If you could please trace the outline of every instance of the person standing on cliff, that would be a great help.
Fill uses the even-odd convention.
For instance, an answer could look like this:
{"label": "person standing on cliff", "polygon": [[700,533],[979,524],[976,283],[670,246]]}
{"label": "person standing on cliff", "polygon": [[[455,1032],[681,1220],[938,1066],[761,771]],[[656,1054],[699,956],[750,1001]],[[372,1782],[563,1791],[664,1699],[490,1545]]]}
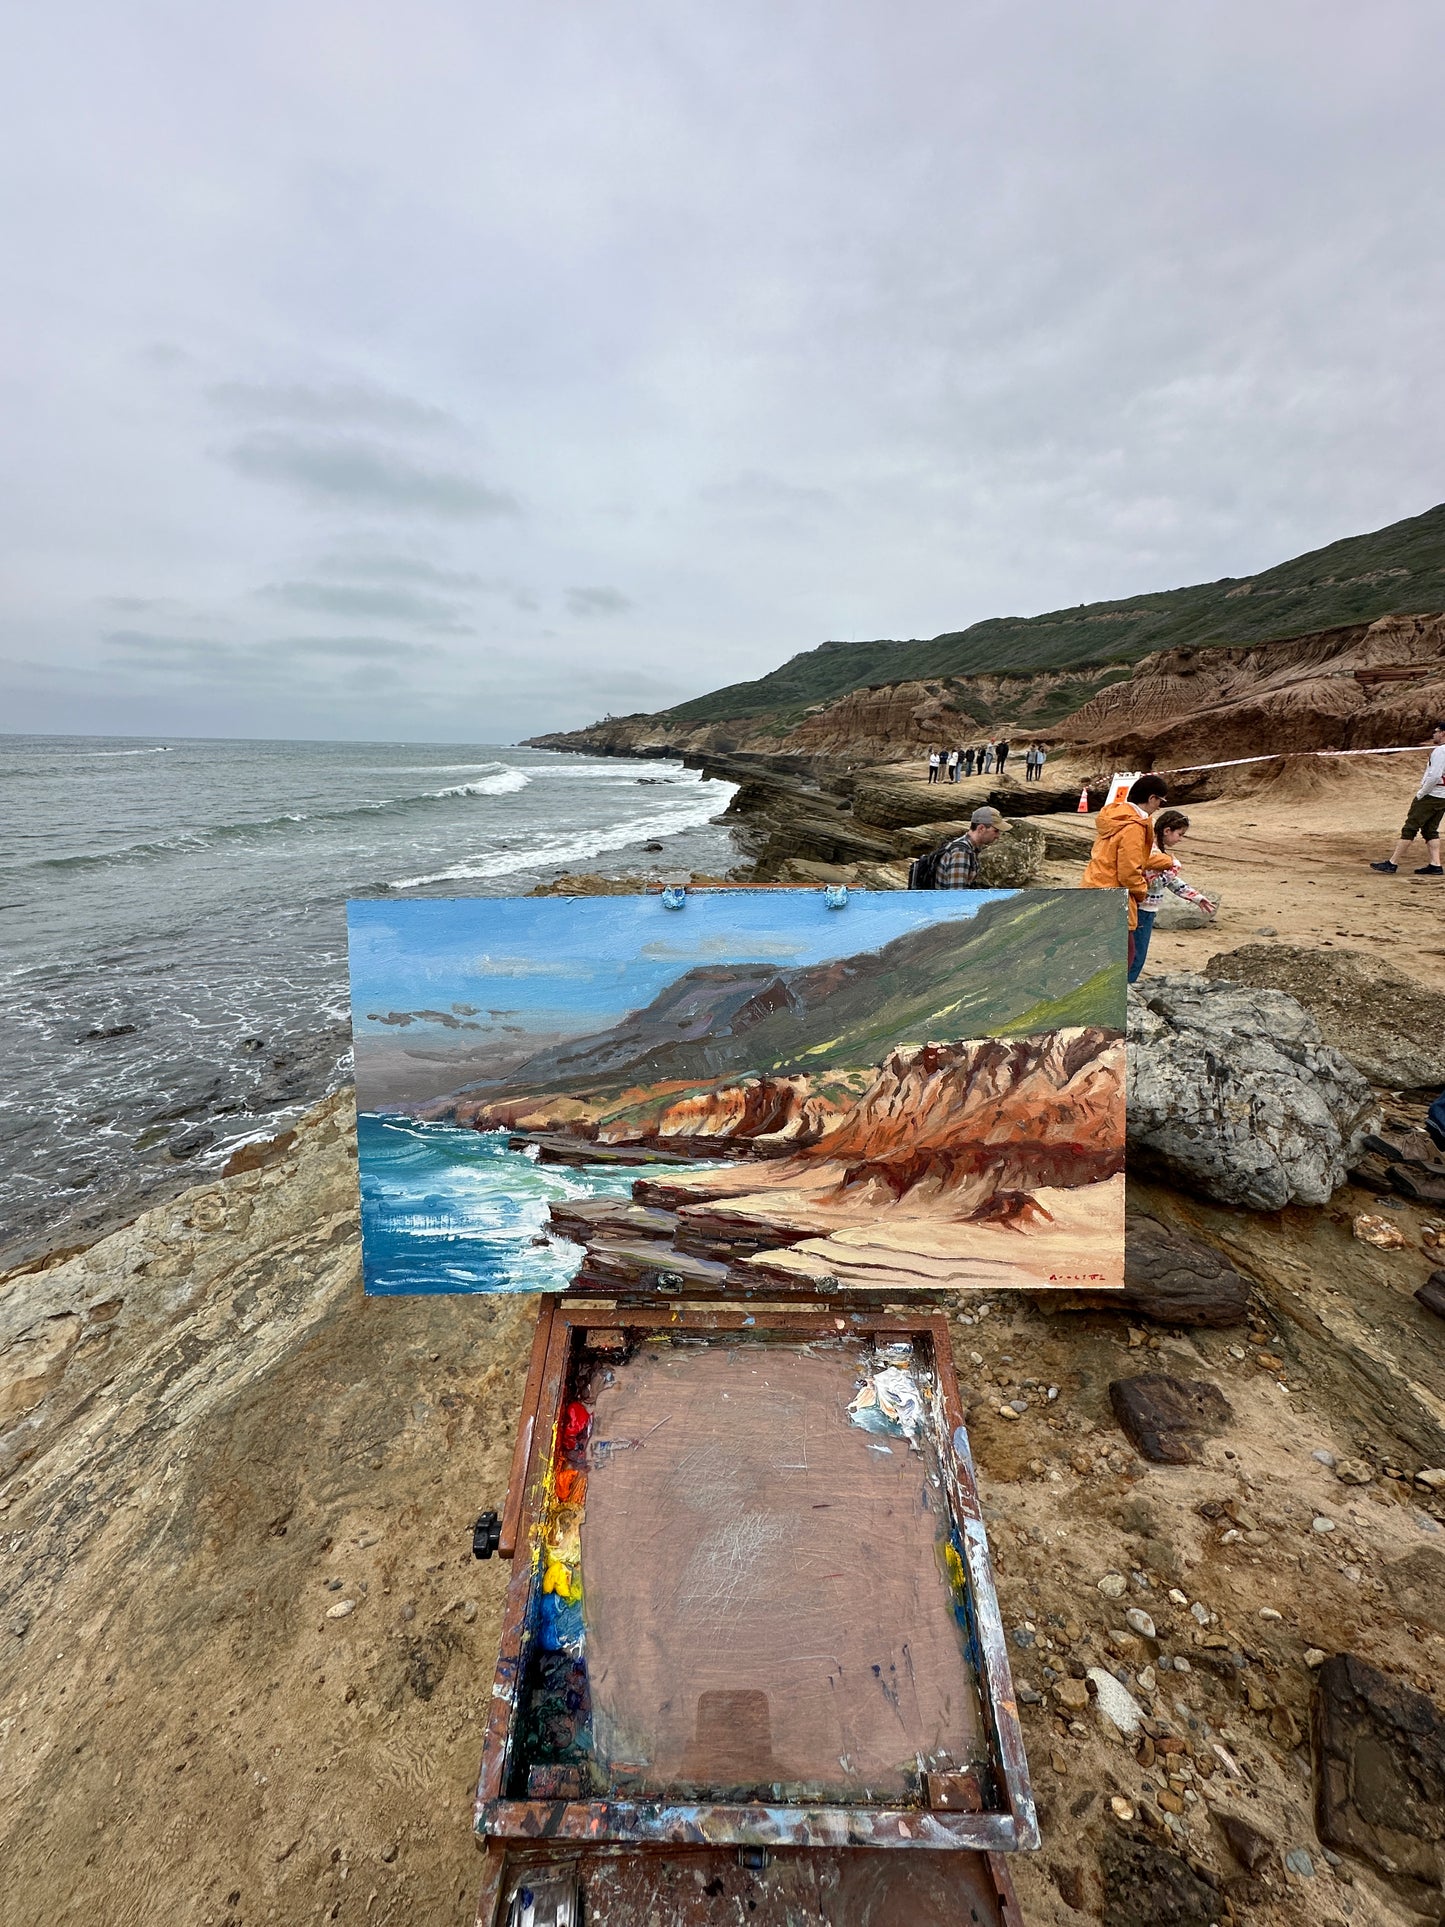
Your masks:
{"label": "person standing on cliff", "polygon": [[1081,881],[1084,888],[1123,888],[1127,893],[1128,957],[1130,970],[1134,966],[1139,907],[1147,900],[1153,868],[1173,868],[1173,857],[1153,857],[1152,818],[1167,801],[1167,788],[1161,776],[1151,772],[1138,777],[1122,802],[1104,805],[1097,816],[1095,841]]}
{"label": "person standing on cliff", "polygon": [[1011,748],[1011,743],[1007,738],[998,741],[995,747],[995,762],[996,772],[1000,777],[1004,775],[1007,761]]}
{"label": "person standing on cliff", "polygon": [[948,779],[950,783],[956,784],[959,779],[960,750],[955,747],[949,750],[947,758]]}
{"label": "person standing on cliff", "polygon": [[938,783],[939,779],[941,760],[940,750],[931,746],[928,753],[928,784]]}
{"label": "person standing on cliff", "polygon": [[1425,842],[1428,863],[1415,869],[1416,875],[1439,876],[1445,873],[1441,860],[1441,825],[1445,815],[1445,722],[1437,722],[1432,729],[1432,747],[1421,784],[1409,809],[1396,846],[1389,859],[1374,862],[1369,866],[1379,873],[1394,874],[1405,859],[1416,836],[1420,836]]}
{"label": "person standing on cliff", "polygon": [[984,745],[982,751],[982,762],[981,766],[983,774],[991,774],[993,767],[995,745],[991,738]]}
{"label": "person standing on cliff", "polygon": [[972,813],[968,832],[946,844],[938,854],[933,867],[932,887],[942,889],[979,887],[979,852],[998,840],[1004,832],[1004,822],[999,810],[984,805]]}

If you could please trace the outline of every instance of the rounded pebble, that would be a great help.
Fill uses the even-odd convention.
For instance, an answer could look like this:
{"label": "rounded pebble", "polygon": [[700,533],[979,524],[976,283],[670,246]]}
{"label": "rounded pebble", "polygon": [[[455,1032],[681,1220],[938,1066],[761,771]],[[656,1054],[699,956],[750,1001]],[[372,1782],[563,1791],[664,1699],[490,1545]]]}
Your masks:
{"label": "rounded pebble", "polygon": [[338,1620],[351,1614],[355,1609],[356,1602],[352,1599],[342,1599],[328,1609],[326,1617],[332,1620]]}
{"label": "rounded pebble", "polygon": [[1122,1597],[1127,1589],[1127,1581],[1123,1574],[1116,1572],[1108,1572],[1097,1583],[1097,1588],[1106,1598],[1117,1599]]}
{"label": "rounded pebble", "polygon": [[1156,1635],[1156,1628],[1151,1616],[1140,1608],[1135,1607],[1128,1610],[1125,1615],[1126,1623],[1134,1632],[1147,1639],[1153,1639]]}
{"label": "rounded pebble", "polygon": [[1323,1535],[1334,1532],[1336,1528],[1333,1520],[1323,1516],[1317,1516],[1312,1521],[1312,1529],[1315,1533]]}

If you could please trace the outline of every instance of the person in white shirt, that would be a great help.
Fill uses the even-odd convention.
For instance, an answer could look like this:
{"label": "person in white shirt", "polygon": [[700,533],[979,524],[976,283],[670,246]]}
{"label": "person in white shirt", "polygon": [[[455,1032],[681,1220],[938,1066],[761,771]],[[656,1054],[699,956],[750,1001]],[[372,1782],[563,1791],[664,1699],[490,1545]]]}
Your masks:
{"label": "person in white shirt", "polygon": [[1441,861],[1441,825],[1445,815],[1445,722],[1437,722],[1432,731],[1432,749],[1422,781],[1402,827],[1399,840],[1389,859],[1372,863],[1370,867],[1377,872],[1394,875],[1405,858],[1416,836],[1424,839],[1428,859],[1426,865],[1417,867],[1414,874],[1428,876],[1445,876]]}

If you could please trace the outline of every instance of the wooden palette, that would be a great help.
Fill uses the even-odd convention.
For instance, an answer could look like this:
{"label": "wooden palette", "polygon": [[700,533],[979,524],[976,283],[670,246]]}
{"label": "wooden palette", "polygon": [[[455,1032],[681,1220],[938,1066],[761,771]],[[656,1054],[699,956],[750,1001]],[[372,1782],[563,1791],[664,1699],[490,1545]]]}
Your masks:
{"label": "wooden palette", "polygon": [[[700,1306],[586,1308],[549,1299],[539,1325],[503,1546],[517,1550],[475,1812],[478,1832],[492,1840],[840,1847],[846,1845],[1013,1848],[1038,1838],[945,1322],[940,1316]],[[903,1385],[914,1402],[898,1421],[882,1410],[874,1388]]]}

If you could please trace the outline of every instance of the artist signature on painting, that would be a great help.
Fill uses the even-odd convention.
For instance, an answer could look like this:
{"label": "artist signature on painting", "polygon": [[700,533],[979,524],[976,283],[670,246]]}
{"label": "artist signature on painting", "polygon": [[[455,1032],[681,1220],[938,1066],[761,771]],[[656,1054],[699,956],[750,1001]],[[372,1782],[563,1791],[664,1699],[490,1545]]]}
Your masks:
{"label": "artist signature on painting", "polygon": [[1062,1274],[1054,1273],[1049,1276],[1049,1283],[1065,1283],[1106,1282],[1105,1274],[1099,1273],[1077,1274]]}

